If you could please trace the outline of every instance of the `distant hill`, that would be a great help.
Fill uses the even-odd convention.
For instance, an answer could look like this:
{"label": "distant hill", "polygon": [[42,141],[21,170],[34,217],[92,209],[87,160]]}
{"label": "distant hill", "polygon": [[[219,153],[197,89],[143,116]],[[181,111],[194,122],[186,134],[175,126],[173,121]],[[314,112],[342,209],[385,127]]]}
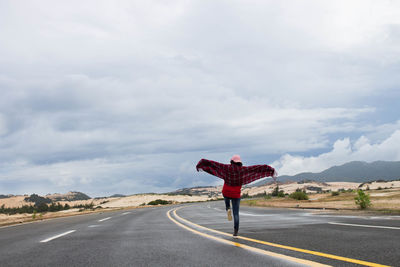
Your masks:
{"label": "distant hill", "polygon": [[[346,182],[364,182],[380,180],[395,180],[400,179],[400,161],[377,161],[370,163],[359,161],[354,161],[338,166],[334,166],[321,172],[317,173],[306,172],[291,176],[284,175],[278,177],[278,181],[284,182],[287,181],[295,181],[310,180],[322,182],[337,182],[341,181]],[[252,185],[253,186],[259,186],[270,182],[270,179],[266,179]]]}
{"label": "distant hill", "polygon": [[183,195],[194,196],[207,195],[210,197],[217,197],[221,190],[220,185],[220,187],[214,186],[199,186],[197,187],[187,188],[179,189],[175,191],[168,193],[168,195]]}

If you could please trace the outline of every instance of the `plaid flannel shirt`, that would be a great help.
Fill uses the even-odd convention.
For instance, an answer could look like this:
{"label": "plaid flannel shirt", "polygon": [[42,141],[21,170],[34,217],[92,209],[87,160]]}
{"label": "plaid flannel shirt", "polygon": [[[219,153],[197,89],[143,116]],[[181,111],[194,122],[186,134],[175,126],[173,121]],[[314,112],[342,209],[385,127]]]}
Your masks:
{"label": "plaid flannel shirt", "polygon": [[210,174],[218,177],[224,180],[227,185],[232,186],[238,186],[250,183],[256,180],[269,176],[273,176],[274,172],[274,168],[267,165],[239,166],[231,164],[224,164],[217,162],[205,159],[201,159],[198,163],[196,167],[197,171],[204,171]]}

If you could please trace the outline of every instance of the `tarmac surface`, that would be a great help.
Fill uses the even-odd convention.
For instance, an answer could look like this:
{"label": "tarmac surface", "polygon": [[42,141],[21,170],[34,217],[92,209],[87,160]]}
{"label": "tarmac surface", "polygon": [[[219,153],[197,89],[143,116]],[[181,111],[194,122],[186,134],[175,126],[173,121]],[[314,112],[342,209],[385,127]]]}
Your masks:
{"label": "tarmac surface", "polygon": [[309,210],[254,208],[241,206],[239,238],[232,238],[233,221],[228,222],[223,201],[171,206],[115,211],[55,219],[0,228],[0,266],[7,266],[318,266],[318,264],[336,266],[400,266],[400,216],[344,216],[315,213]]}

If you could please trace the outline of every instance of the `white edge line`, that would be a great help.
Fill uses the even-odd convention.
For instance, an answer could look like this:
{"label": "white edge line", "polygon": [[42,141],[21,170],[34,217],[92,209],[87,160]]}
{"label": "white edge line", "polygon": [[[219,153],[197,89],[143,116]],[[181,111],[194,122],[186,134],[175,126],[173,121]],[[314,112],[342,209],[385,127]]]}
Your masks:
{"label": "white edge line", "polygon": [[44,243],[45,243],[60,237],[67,235],[76,231],[77,230],[72,230],[68,231],[64,233],[48,238],[39,242]]}
{"label": "white edge line", "polygon": [[108,217],[106,218],[104,218],[97,221],[102,222],[110,219],[113,217]]}
{"label": "white edge line", "polygon": [[126,215],[132,213],[130,212],[126,212],[122,213],[122,215]]}
{"label": "white edge line", "polygon": [[363,227],[374,228],[391,229],[400,230],[400,227],[395,227],[383,226],[367,225],[352,224],[342,223],[333,222],[329,222],[329,224],[339,225],[350,226]]}

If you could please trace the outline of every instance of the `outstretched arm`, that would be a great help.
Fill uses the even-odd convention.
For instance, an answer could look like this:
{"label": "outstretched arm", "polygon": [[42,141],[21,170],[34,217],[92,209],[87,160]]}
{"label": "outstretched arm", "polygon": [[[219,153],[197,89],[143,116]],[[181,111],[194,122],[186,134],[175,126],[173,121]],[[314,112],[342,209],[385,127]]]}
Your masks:
{"label": "outstretched arm", "polygon": [[271,176],[274,177],[275,172],[277,176],[277,174],[274,168],[268,165],[255,165],[253,166],[243,167],[241,178],[242,179],[241,183],[242,185],[247,184],[262,178]]}
{"label": "outstretched arm", "polygon": [[228,165],[213,161],[205,159],[201,159],[196,166],[197,171],[204,171],[210,174],[220,178],[223,179],[225,179],[226,169]]}

